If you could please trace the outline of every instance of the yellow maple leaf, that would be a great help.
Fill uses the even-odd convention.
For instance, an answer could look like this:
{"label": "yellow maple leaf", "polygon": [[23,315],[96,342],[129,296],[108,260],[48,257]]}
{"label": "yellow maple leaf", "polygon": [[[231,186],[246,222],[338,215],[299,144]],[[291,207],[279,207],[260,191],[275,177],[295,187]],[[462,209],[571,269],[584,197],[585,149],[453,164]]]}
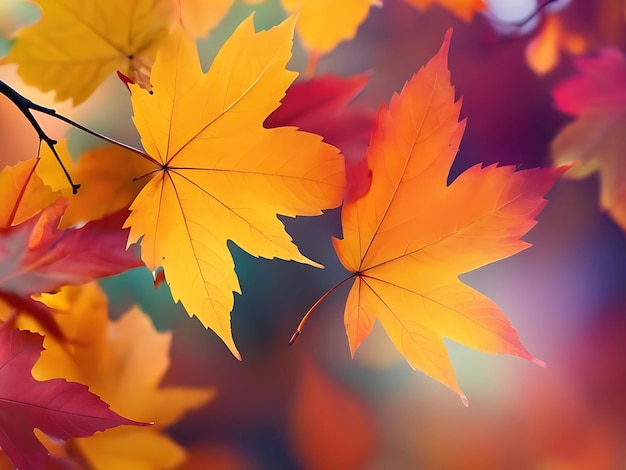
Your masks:
{"label": "yellow maple leaf", "polygon": [[230,316],[234,301],[232,293],[240,290],[227,240],[231,240],[252,255],[316,264],[300,253],[276,215],[320,215],[322,210],[339,206],[345,187],[344,163],[336,148],[321,142],[321,137],[288,127],[265,129],[262,121],[275,109],[296,74],[285,69],[290,53],[293,30],[293,18],[267,31],[254,32],[252,16],[242,22],[217,55],[207,74],[202,72],[194,42],[182,33],[174,34],[160,51],[152,71],[153,94],[131,85],[135,123],[144,147],[153,160],[152,178],[133,202],[126,226],[131,227],[129,244],[141,239],[142,258],[153,271],[162,265],[174,299],[180,300],[190,314],[195,314],[205,326],[216,332],[235,356],[240,357],[231,335]]}
{"label": "yellow maple leaf", "polygon": [[428,8],[434,4],[438,4],[449,11],[455,14],[462,19],[466,21],[470,21],[476,12],[481,11],[487,8],[487,5],[484,0],[405,0],[405,2],[424,10]]}
{"label": "yellow maple leaf", "polygon": [[452,388],[467,403],[457,383],[443,340],[444,337],[485,352],[511,354],[538,362],[524,347],[506,317],[493,301],[460,281],[458,275],[519,252],[530,245],[519,239],[535,224],[533,218],[545,205],[543,195],[565,169],[535,169],[515,172],[512,166],[471,167],[448,186],[447,180],[465,125],[459,121],[460,101],[455,102],[447,64],[450,30],[439,53],[408,82],[400,94],[393,97],[388,108],[381,108],[366,159],[372,174],[371,189],[362,198],[344,203],[342,211],[343,240],[333,240],[339,258],[355,279],[345,306],[345,322],[350,348],[353,354],[372,329],[377,318],[396,347],[411,365]]}
{"label": "yellow maple leaf", "polygon": [[216,27],[227,14],[235,0],[174,0],[175,9],[177,9],[181,24],[188,33],[195,37],[206,37],[212,29]]}
{"label": "yellow maple leaf", "polygon": [[56,377],[61,377],[87,385],[91,391],[110,404],[112,409],[145,422],[154,422],[153,426],[130,429],[112,429],[110,433],[99,433],[91,437],[72,441],[94,469],[167,469],[177,467],[185,457],[184,451],[164,433],[163,429],[177,421],[185,413],[206,403],[215,393],[210,389],[179,387],[162,387],[158,386],[169,367],[169,351],[172,333],[157,333],[149,318],[135,307],[115,322],[108,321],[106,297],[96,283],[77,287],[64,287],[59,293],[42,295],[41,300],[57,312],[55,316],[68,342],[61,343],[47,334],[44,343],[45,350],[33,370],[33,376],[40,380]]}
{"label": "yellow maple leaf", "polygon": [[54,90],[59,101],[72,98],[75,105],[86,100],[110,73],[119,70],[144,86],[149,86],[149,71],[160,41],[167,35],[172,16],[170,0],[119,0],[106,2],[95,0],[36,0],[42,11],[42,18],[40,22],[22,29],[17,35],[17,40],[3,62],[17,64],[19,74],[27,84],[36,86],[44,91]]}

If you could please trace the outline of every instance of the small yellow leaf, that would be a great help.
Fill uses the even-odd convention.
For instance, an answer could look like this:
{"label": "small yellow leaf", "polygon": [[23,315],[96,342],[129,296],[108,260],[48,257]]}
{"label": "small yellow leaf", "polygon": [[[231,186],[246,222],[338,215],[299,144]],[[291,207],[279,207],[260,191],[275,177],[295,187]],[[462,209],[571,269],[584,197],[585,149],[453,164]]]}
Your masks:
{"label": "small yellow leaf", "polygon": [[318,55],[326,54],[335,48],[340,42],[352,39],[356,34],[358,27],[366,20],[371,5],[379,5],[381,1],[375,0],[281,0],[283,7],[290,13],[299,13],[296,30],[306,48]]}
{"label": "small yellow leaf", "polygon": [[208,36],[209,32],[218,25],[228,12],[233,4],[235,0],[175,0],[175,7],[179,10],[180,22],[185,30],[191,35],[198,38]]}
{"label": "small yellow leaf", "polygon": [[574,54],[580,54],[584,52],[587,46],[584,38],[577,34],[567,31],[559,17],[553,13],[545,16],[545,21],[540,31],[533,40],[528,43],[525,53],[527,62],[529,66],[536,74],[541,75],[548,73],[558,64],[562,50]]}

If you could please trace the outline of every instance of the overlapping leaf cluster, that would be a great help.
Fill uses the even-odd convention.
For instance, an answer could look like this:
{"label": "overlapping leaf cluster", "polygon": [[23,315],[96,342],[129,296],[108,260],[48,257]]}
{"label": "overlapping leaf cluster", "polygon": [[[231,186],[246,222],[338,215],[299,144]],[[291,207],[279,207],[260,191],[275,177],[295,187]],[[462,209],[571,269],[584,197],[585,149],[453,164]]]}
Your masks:
{"label": "overlapping leaf cluster", "polygon": [[[337,255],[353,281],[343,314],[350,348],[353,355],[378,320],[409,364],[448,386],[467,402],[456,380],[443,340],[447,338],[486,352],[513,354],[539,363],[521,343],[509,321],[493,301],[460,281],[458,275],[514,254],[529,246],[522,239],[545,204],[544,195],[567,167],[518,171],[508,166],[471,167],[450,184],[446,183],[466,124],[459,122],[461,103],[455,98],[447,63],[451,32],[446,35],[442,48],[376,116],[364,109],[343,110],[365,84],[366,78],[320,77],[291,86],[297,74],[287,69],[295,30],[311,54],[310,73],[318,57],[354,35],[376,0],[327,1],[282,1],[285,10],[295,14],[269,30],[255,32],[253,16],[241,22],[204,73],[194,39],[208,34],[226,14],[233,2],[134,0],[127,2],[88,2],[40,0],[42,21],[21,31],[5,62],[16,63],[24,81],[78,104],[89,97],[109,74],[119,70],[130,88],[134,122],[144,149],[108,146],[88,151],[74,164],[63,141],[54,147],[59,158],[82,187],[74,196],[48,148],[37,158],[0,172],[0,313],[5,322],[0,328],[0,372],[7,375],[0,388],[1,413],[24,426],[2,424],[10,438],[0,440],[0,446],[19,468],[40,468],[49,459],[86,462],[94,468],[173,468],[184,460],[184,452],[162,430],[210,398],[212,390],[158,387],[168,367],[169,334],[156,333],[148,320],[136,307],[115,323],[108,319],[105,295],[90,281],[144,264],[156,275],[161,271],[177,301],[222,339],[233,355],[240,358],[231,329],[230,313],[240,289],[228,240],[256,257],[274,258],[321,266],[301,253],[278,217],[315,216],[342,204],[342,239],[333,240]],[[422,9],[437,2],[467,21],[486,6],[483,1],[406,1]],[[48,450],[32,436],[35,427],[51,437],[71,440],[71,452],[42,438]],[[13,405],[17,392],[25,404],[43,406],[42,418]],[[78,423],[58,424],[55,413],[82,413]],[[153,426],[119,428],[81,440],[99,429],[154,421]],[[20,393],[25,386],[42,391],[35,397]],[[357,461],[369,451],[369,445],[349,459]],[[79,409],[66,408],[65,393]],[[305,438],[295,437],[297,445],[306,449]],[[42,343],[46,350],[35,365]]]}

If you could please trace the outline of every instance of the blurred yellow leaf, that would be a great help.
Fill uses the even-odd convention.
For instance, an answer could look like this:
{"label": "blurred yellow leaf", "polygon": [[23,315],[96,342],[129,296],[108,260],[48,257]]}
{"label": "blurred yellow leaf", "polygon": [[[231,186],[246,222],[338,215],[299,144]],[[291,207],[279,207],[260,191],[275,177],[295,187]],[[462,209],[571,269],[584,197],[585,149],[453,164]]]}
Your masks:
{"label": "blurred yellow leaf", "polygon": [[87,0],[36,0],[42,11],[42,18],[39,23],[23,28],[17,35],[17,40],[3,62],[17,64],[19,74],[27,84],[36,86],[43,91],[54,90],[60,102],[72,97],[74,104],[78,104],[88,98],[110,73],[118,70],[145,86],[149,86],[149,72],[160,41],[167,35],[172,16],[171,9],[171,0],[113,0],[109,1]]}
{"label": "blurred yellow leaf", "polygon": [[579,58],[574,62],[578,73],[556,86],[553,93],[557,108],[577,118],[565,126],[553,140],[551,146],[552,158],[556,166],[573,161],[579,162],[567,176],[574,178],[584,178],[597,171],[600,175],[601,183],[600,204],[625,231],[626,229],[626,59],[620,50],[606,47],[597,57]]}
{"label": "blurred yellow leaf", "polygon": [[290,13],[298,13],[298,18],[296,26],[296,30],[306,48],[311,52],[313,59],[329,52],[335,48],[340,42],[352,39],[356,34],[358,28],[367,18],[370,6],[382,4],[380,0],[281,0],[283,7]]}
{"label": "blurred yellow leaf", "polygon": [[565,51],[572,54],[582,54],[586,49],[586,40],[580,35],[567,31],[559,17],[553,14],[545,16],[545,21],[539,33],[528,44],[525,51],[527,63],[532,70],[540,76],[552,70],[559,62],[561,51]]}
{"label": "blurred yellow leaf", "polygon": [[178,12],[182,26],[189,34],[195,37],[206,37],[212,29],[216,27],[227,14],[235,0],[174,0],[174,4]]}
{"label": "blurred yellow leaf", "polygon": [[134,429],[116,429],[87,438],[72,441],[95,469],[168,469],[180,464],[185,456],[184,450],[163,433],[163,429],[179,420],[185,413],[206,403],[214,394],[213,390],[182,387],[160,387],[160,383],[170,365],[169,356],[171,333],[158,333],[151,324],[151,320],[135,307],[116,322],[109,322],[106,297],[96,284],[92,283],[79,287],[66,287],[56,294],[41,295],[41,300],[56,311],[56,318],[68,341],[60,343],[47,335],[44,344],[45,350],[33,370],[33,376],[40,380],[56,377],[61,377],[87,385],[89,389],[111,405],[111,409],[140,421],[154,422],[153,426]]}
{"label": "blurred yellow leaf", "polygon": [[134,120],[152,164],[152,177],[134,201],[126,225],[131,227],[129,244],[141,239],[142,258],[152,271],[162,265],[174,299],[180,300],[189,313],[197,316],[203,324],[217,333],[235,356],[240,357],[231,334],[230,315],[234,302],[233,293],[240,290],[227,240],[231,240],[252,255],[316,264],[301,254],[277,216],[320,215],[322,210],[338,206],[345,190],[344,163],[336,148],[321,142],[321,137],[298,131],[294,127],[264,128],[263,121],[279,104],[295,74],[284,69],[290,57],[293,18],[269,30],[255,33],[251,16],[243,22],[224,45],[206,75],[201,70],[195,43],[182,33],[175,35],[161,48],[152,72],[153,95],[131,84]]}

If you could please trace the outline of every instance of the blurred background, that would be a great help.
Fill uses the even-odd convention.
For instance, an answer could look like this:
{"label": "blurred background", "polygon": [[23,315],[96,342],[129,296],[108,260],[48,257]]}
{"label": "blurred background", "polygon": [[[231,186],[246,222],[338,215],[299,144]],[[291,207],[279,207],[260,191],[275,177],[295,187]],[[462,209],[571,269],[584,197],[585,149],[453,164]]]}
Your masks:
{"label": "blurred background", "polygon": [[[238,363],[215,335],[173,303],[166,284],[154,290],[151,273],[142,268],[100,281],[110,297],[111,316],[117,317],[136,303],[151,316],[159,329],[173,330],[172,366],[164,383],[216,387],[218,397],[171,428],[171,435],[191,452],[187,468],[248,469],[615,469],[626,468],[626,235],[598,206],[599,181],[596,174],[584,180],[560,180],[554,187],[537,226],[524,238],[534,246],[518,255],[461,276],[463,280],[495,300],[516,328],[529,351],[549,365],[546,369],[513,357],[488,355],[447,342],[460,384],[471,404],[465,409],[455,393],[406,365],[378,326],[351,360],[343,323],[343,310],[348,287],[339,288],[316,311],[296,345],[288,349],[287,342],[307,308],[346,274],[333,253],[330,236],[341,236],[339,209],[317,218],[284,219],[286,227],[304,254],[325,265],[324,271],[285,261],[256,259],[230,243],[243,293],[236,296],[232,320],[234,337],[244,359]],[[454,27],[449,66],[468,126],[449,179],[478,162],[510,164],[525,168],[550,165],[548,145],[570,118],[554,109],[551,88],[573,73],[572,54],[595,54],[603,46],[626,48],[626,2],[620,0],[553,2],[544,8],[535,0],[488,0],[489,9],[467,23],[436,4],[423,12],[400,0],[384,0],[384,6],[373,9],[355,37],[319,60],[316,75],[369,73],[369,82],[353,106],[375,110],[395,92],[439,49],[446,29]],[[55,107],[60,113],[118,140],[139,147],[126,89],[112,77],[86,103],[75,109],[68,103],[53,103],[51,96],[23,86],[11,66],[2,66],[0,78],[37,103]],[[38,142],[34,131],[4,97],[0,97],[0,165],[35,156]],[[236,3],[222,24],[199,44],[204,68],[238,23],[256,9],[256,28],[270,27],[286,17],[277,0],[254,6]],[[528,51],[547,23],[556,19],[575,40],[570,48],[555,44],[556,58],[548,67]],[[41,122],[52,137],[68,135],[73,156],[102,143],[42,116]],[[10,14],[0,14],[0,34],[8,38],[15,26],[37,20],[37,9],[24,6]],[[297,38],[291,69],[303,72],[308,57]],[[3,41],[1,55],[11,43]]]}

